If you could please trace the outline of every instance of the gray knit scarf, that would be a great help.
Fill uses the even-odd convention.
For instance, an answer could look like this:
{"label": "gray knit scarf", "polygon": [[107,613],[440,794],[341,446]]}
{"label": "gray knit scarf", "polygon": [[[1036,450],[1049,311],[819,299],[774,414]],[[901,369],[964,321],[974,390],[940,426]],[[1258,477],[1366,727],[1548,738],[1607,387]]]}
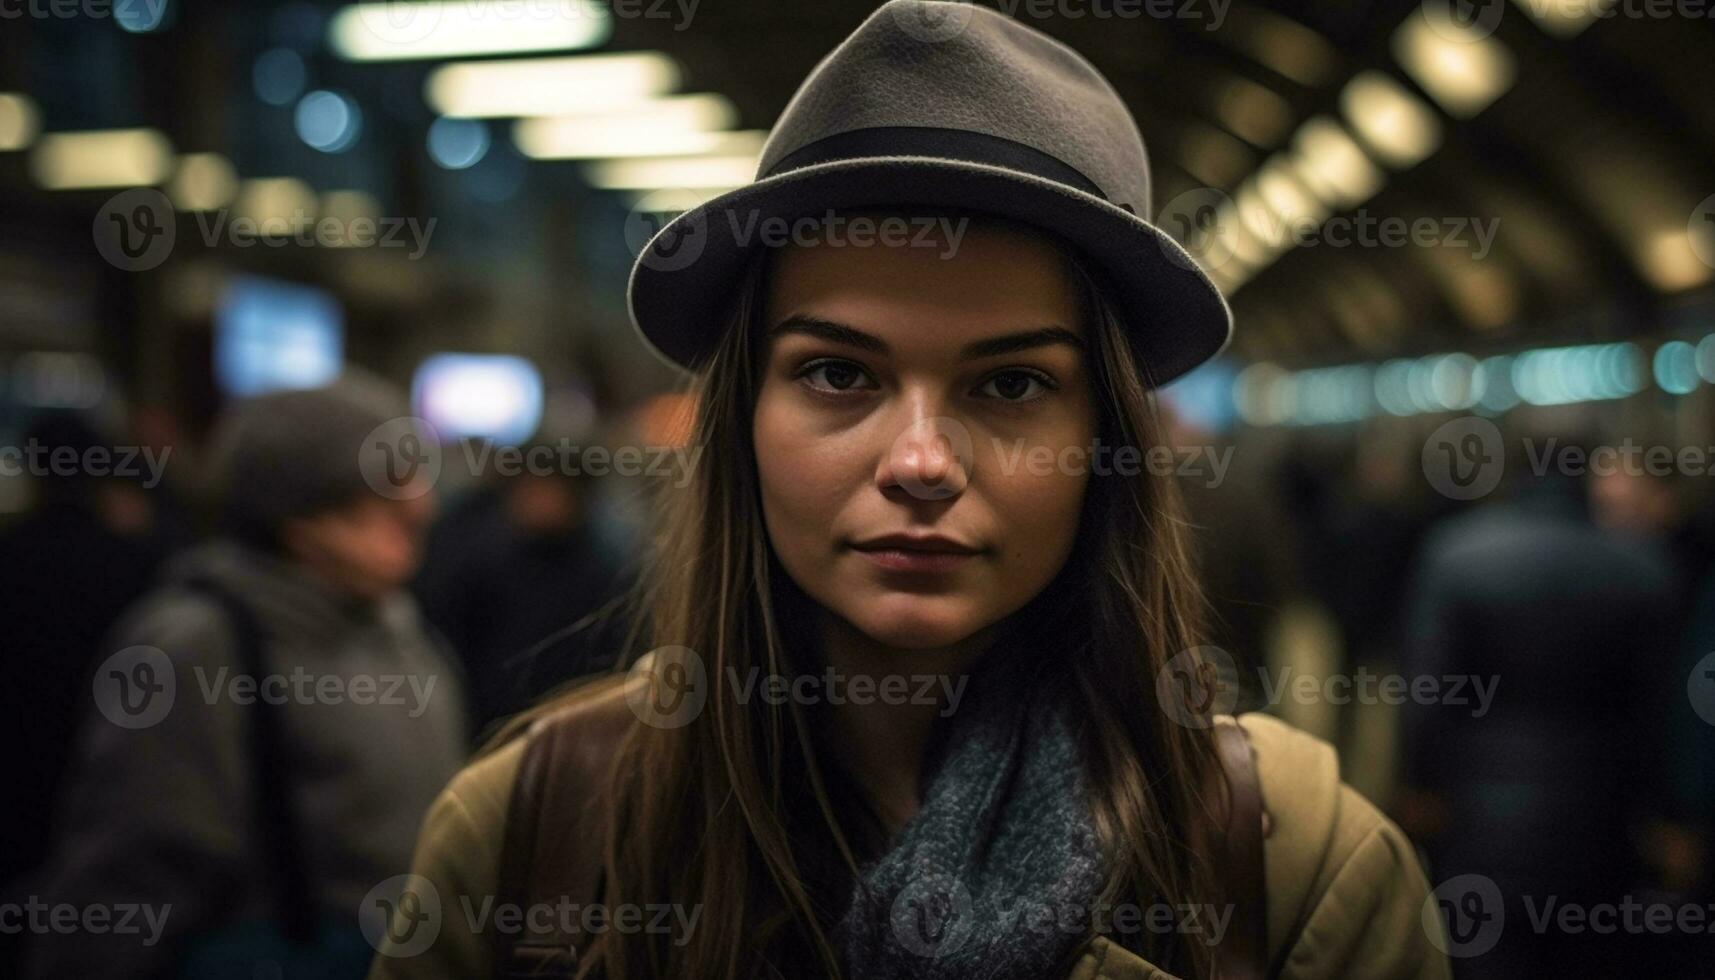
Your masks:
{"label": "gray knit scarf", "polygon": [[1087,798],[1081,756],[1068,723],[1066,707],[1034,673],[1044,664],[1010,656],[976,671],[957,710],[937,725],[925,763],[920,808],[884,855],[860,871],[850,908],[836,929],[848,976],[865,980],[1000,980],[1050,977],[1065,965],[1085,935],[1091,901],[1102,882],[1103,868]]}

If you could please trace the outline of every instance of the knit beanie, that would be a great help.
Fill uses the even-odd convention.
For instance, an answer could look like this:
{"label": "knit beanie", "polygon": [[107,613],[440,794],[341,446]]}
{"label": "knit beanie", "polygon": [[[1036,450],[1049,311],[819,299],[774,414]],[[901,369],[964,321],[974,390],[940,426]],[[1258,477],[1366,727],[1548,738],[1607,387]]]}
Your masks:
{"label": "knit beanie", "polygon": [[232,405],[217,422],[211,442],[210,466],[211,490],[226,531],[252,544],[274,547],[285,521],[343,506],[375,492],[365,480],[360,462],[364,441],[382,425],[409,416],[407,401],[398,387],[368,372],[349,368],[333,383],[324,387],[268,393]]}

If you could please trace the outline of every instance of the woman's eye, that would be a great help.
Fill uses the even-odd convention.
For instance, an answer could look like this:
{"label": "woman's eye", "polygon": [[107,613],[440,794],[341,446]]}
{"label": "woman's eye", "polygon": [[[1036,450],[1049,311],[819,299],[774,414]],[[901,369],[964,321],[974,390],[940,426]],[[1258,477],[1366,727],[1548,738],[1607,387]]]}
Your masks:
{"label": "woman's eye", "polygon": [[862,368],[851,362],[830,360],[813,362],[800,371],[798,377],[806,381],[812,388],[828,391],[845,391],[868,387],[861,384],[867,377]]}
{"label": "woman's eye", "polygon": [[1035,372],[1019,370],[1012,370],[998,373],[990,377],[977,390],[986,396],[1009,402],[1027,402],[1041,397],[1054,386],[1046,377]]}

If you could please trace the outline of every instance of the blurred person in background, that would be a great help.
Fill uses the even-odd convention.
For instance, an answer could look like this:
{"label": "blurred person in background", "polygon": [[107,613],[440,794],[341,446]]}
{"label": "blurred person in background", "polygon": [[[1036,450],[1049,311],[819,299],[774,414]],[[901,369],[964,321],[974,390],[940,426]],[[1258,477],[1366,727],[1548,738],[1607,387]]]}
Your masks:
{"label": "blurred person in background", "polygon": [[[1708,904],[1711,894],[1708,853],[1715,816],[1715,678],[1700,674],[1702,660],[1715,650],[1715,575],[1711,574],[1711,556],[1715,549],[1705,511],[1697,506],[1689,479],[1669,462],[1640,453],[1610,461],[1592,475],[1592,514],[1599,525],[1619,535],[1655,543],[1672,564],[1676,589],[1670,629],[1681,638],[1678,669],[1671,671],[1664,715],[1668,735],[1664,760],[1666,787],[1658,820],[1651,821],[1643,835],[1643,850],[1664,892],[1681,900]],[[1682,683],[1695,701],[1678,697]],[[1665,440],[1649,439],[1644,446],[1669,445]]]}
{"label": "blurred person in background", "polygon": [[[1255,473],[1255,454],[1239,451],[1230,438],[1200,425],[1192,417],[1163,402],[1169,442],[1198,472],[1178,479],[1186,506],[1195,558],[1209,604],[1209,641],[1230,654],[1238,676],[1229,680],[1239,688],[1239,707],[1247,711],[1261,708],[1264,698],[1257,670],[1268,667],[1270,650],[1282,607],[1296,597],[1291,555],[1277,530],[1283,519]],[[1212,461],[1219,454],[1232,466],[1216,475]]]}
{"label": "blurred person in background", "polygon": [[[1694,588],[1681,644],[1678,664],[1670,679],[1674,688],[1666,716],[1669,737],[1666,763],[1668,784],[1662,819],[1647,827],[1645,853],[1659,874],[1662,890],[1679,901],[1707,906],[1715,904],[1715,880],[1710,853],[1715,837],[1715,576],[1713,572]],[[1685,934],[1679,939],[1681,962],[1707,962],[1707,937]]]}
{"label": "blurred person in background", "polygon": [[1435,495],[1425,504],[1412,493],[1421,486],[1417,447],[1384,422],[1365,429],[1351,446],[1310,432],[1300,436],[1280,467],[1277,487],[1293,520],[1286,527],[1295,536],[1305,588],[1324,604],[1340,626],[1345,656],[1355,666],[1390,661],[1399,643],[1400,614],[1411,559],[1429,522],[1448,509],[1449,500]]}
{"label": "blurred person in background", "polygon": [[326,388],[264,395],[233,408],[216,428],[211,466],[220,491],[223,535],[172,562],[160,586],[126,614],[104,649],[117,652],[100,669],[60,814],[63,841],[34,894],[46,905],[153,910],[141,935],[43,929],[26,957],[29,975],[44,978],[360,975],[370,949],[358,931],[358,904],[376,884],[405,870],[423,809],[463,759],[466,733],[457,668],[433,641],[404,586],[417,567],[430,498],[413,484],[386,496],[371,487],[359,453],[377,426],[406,414],[397,393],[377,380],[353,374]]}
{"label": "blurred person in background", "polygon": [[[1533,465],[1525,447],[1550,445],[1544,438],[1514,438],[1505,466],[1511,489],[1506,498],[1445,519],[1430,529],[1417,559],[1404,652],[1407,678],[1436,678],[1442,691],[1452,692],[1450,677],[1465,677],[1463,703],[1408,700],[1404,717],[1404,784],[1396,816],[1409,833],[1426,844],[1433,881],[1480,873],[1495,882],[1504,903],[1504,929],[1493,951],[1454,963],[1462,976],[1590,975],[1634,967],[1660,951],[1625,935],[1568,934],[1529,927],[1551,895],[1559,903],[1619,903],[1645,881],[1638,840],[1661,799],[1661,697],[1671,673],[1675,581],[1671,563],[1651,542],[1613,534],[1591,521],[1584,478],[1573,468]],[[1450,932],[1456,940],[1499,910],[1473,912],[1456,900]],[[1480,685],[1494,685],[1486,711],[1474,697]],[[1561,436],[1554,452],[1580,443]]]}
{"label": "blurred person in background", "polygon": [[1341,488],[1342,503],[1324,514],[1323,532],[1332,540],[1335,556],[1325,578],[1327,601],[1343,629],[1345,654],[1351,664],[1391,665],[1397,656],[1407,575],[1430,516],[1418,504],[1413,491],[1422,487],[1416,449],[1385,431],[1369,431],[1360,439]]}
{"label": "blurred person in background", "polygon": [[[0,618],[8,633],[0,649],[0,742],[12,756],[0,796],[0,897],[13,901],[21,878],[36,869],[51,844],[50,808],[41,804],[56,797],[86,699],[89,675],[104,636],[124,609],[142,593],[158,565],[186,536],[163,499],[166,486],[108,472],[114,450],[92,422],[79,413],[55,412],[40,416],[25,433],[24,444],[49,453],[75,454],[77,460],[102,460],[102,472],[50,470],[35,477],[36,506],[0,533]],[[0,953],[0,974],[9,974],[10,945]]]}
{"label": "blurred person in background", "polygon": [[1599,465],[1593,460],[1590,492],[1592,517],[1599,526],[1620,535],[1653,541],[1673,565],[1677,585],[1676,618],[1681,621],[1691,613],[1698,596],[1698,590],[1715,557],[1715,539],[1711,535],[1706,514],[1689,498],[1689,489],[1675,472],[1634,457],[1628,462],[1623,459]]}
{"label": "blurred person in background", "polygon": [[572,441],[542,436],[520,448],[524,459],[537,461],[462,501],[457,518],[436,526],[422,571],[414,587],[428,619],[447,637],[465,665],[474,733],[518,711],[561,682],[613,667],[621,653],[620,638],[606,627],[612,621],[604,616],[583,622],[625,592],[626,582],[621,560],[594,525],[592,482]]}
{"label": "blurred person in background", "polygon": [[[1340,475],[1337,500],[1322,512],[1315,533],[1322,538],[1328,562],[1317,578],[1321,593],[1339,627],[1341,670],[1390,675],[1398,672],[1405,617],[1404,608],[1412,560],[1431,521],[1454,502],[1428,491],[1421,469],[1419,445],[1390,420],[1366,426]],[[1349,757],[1348,780],[1377,799],[1389,799],[1397,792],[1399,713],[1395,704],[1354,698],[1351,703],[1339,706],[1335,722],[1340,744]]]}

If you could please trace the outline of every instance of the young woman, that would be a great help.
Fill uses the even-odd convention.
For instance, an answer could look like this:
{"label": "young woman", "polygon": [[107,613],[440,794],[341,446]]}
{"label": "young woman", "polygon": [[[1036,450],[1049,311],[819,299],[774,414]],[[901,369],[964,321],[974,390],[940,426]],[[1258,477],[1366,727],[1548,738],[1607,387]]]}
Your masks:
{"label": "young woman", "polygon": [[[632,314],[651,346],[695,372],[693,445],[703,450],[687,487],[661,490],[661,526],[638,606],[642,663],[561,697],[456,778],[431,811],[371,977],[493,977],[512,971],[608,978],[873,977],[1446,977],[1425,880],[1401,833],[1341,782],[1329,747],[1263,716],[1244,717],[1265,816],[1242,807],[1247,762],[1222,753],[1207,691],[1174,679],[1198,676],[1199,599],[1172,478],[1145,465],[1143,451],[1163,443],[1151,389],[1216,353],[1230,329],[1225,303],[1179,248],[1148,223],[1148,168],[1130,115],[1094,69],[1067,48],[992,11],[962,5],[892,0],[817,68],[774,129],[757,182],[680,216],[648,245],[632,275]],[[773,218],[790,219],[787,242],[760,241]],[[1249,833],[1262,859],[1248,869],[1237,846]],[[1254,950],[1238,934],[1245,918],[1258,925]]]}

